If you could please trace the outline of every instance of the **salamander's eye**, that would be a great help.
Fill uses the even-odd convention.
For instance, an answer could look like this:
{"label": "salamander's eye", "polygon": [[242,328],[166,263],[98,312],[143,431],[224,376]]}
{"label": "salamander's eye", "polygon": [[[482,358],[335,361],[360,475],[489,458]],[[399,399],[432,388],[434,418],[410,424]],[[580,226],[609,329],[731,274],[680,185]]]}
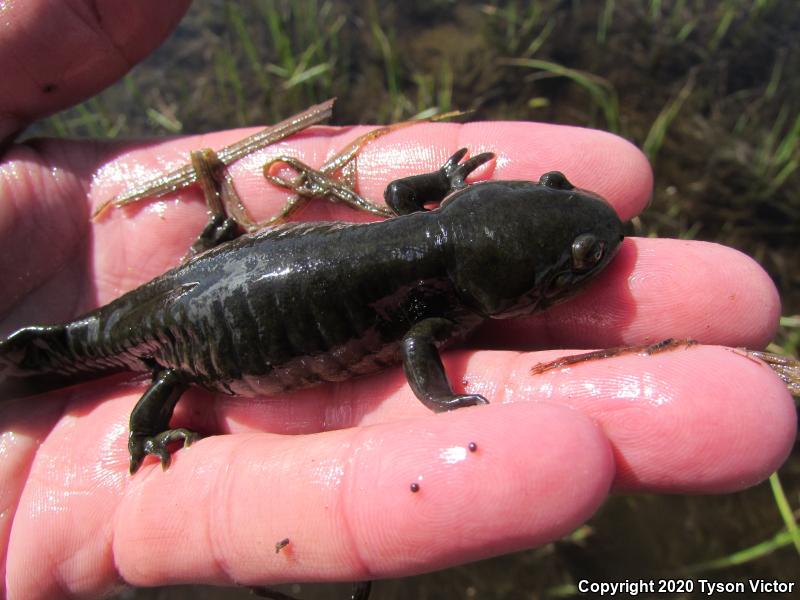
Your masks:
{"label": "salamander's eye", "polygon": [[552,171],[544,174],[540,177],[539,184],[554,189],[570,190],[575,188],[567,179],[564,174],[558,171]]}
{"label": "salamander's eye", "polygon": [[605,253],[606,246],[605,241],[597,239],[593,234],[582,234],[575,239],[572,244],[572,256],[573,270],[581,272],[589,270],[598,264],[602,259]]}

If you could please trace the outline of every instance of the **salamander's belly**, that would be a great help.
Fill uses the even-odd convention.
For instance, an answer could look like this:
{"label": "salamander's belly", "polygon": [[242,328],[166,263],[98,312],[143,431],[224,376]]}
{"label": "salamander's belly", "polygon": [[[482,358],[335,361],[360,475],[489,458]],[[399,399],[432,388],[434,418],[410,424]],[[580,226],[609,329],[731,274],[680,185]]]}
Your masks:
{"label": "salamander's belly", "polygon": [[399,358],[399,333],[408,327],[407,323],[386,321],[371,306],[345,288],[331,289],[325,294],[292,289],[295,282],[282,281],[280,286],[269,284],[250,273],[247,277],[228,277],[224,288],[215,283],[209,286],[198,285],[179,299],[148,317],[144,325],[145,337],[156,342],[142,345],[143,352],[162,367],[178,369],[194,382],[208,388],[234,394],[249,395],[272,394],[325,382],[340,381],[349,377],[375,371],[397,362]]}
{"label": "salamander's belly", "polygon": [[374,240],[366,239],[359,247],[373,246],[373,255],[352,259],[353,251],[341,252],[342,242],[335,240],[322,247],[340,249],[323,257],[298,244],[276,244],[274,239],[263,252],[252,244],[247,258],[213,265],[213,255],[177,273],[171,288],[181,290],[156,304],[156,310],[142,311],[136,325],[141,339],[130,352],[165,368],[179,370],[188,381],[221,392],[244,395],[269,395],[326,382],[334,382],[378,371],[401,361],[401,340],[413,324],[429,316],[451,317],[470,327],[482,319],[464,316],[452,285],[443,274],[438,260],[402,261],[402,270],[381,263],[396,262],[387,248],[376,248]]}
{"label": "salamander's belly", "polygon": [[274,395],[295,389],[305,388],[328,382],[337,382],[376,372],[397,364],[401,361],[400,342],[383,343],[374,334],[368,334],[363,339],[351,340],[326,352],[310,355],[297,356],[279,364],[271,365],[257,373],[242,372],[238,378],[226,380],[210,380],[203,382],[204,386],[214,390],[243,396]]}

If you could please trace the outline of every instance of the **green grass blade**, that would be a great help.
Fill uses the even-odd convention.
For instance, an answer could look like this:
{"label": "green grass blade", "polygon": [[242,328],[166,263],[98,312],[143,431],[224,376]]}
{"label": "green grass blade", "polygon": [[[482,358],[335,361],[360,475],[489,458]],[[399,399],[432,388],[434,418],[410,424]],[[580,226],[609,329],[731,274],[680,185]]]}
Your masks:
{"label": "green grass blade", "polygon": [[771,163],[781,165],[789,161],[798,149],[800,138],[800,114],[798,114],[790,129],[781,141],[772,158]]}
{"label": "green grass blade", "polygon": [[401,94],[398,72],[399,68],[396,54],[394,50],[394,45],[381,26],[377,9],[374,3],[370,3],[369,25],[373,40],[377,46],[384,63],[386,84],[389,96],[391,108],[391,120],[399,120],[403,109],[404,99]]}
{"label": "green grass blade", "polygon": [[278,4],[273,0],[263,0],[257,5],[261,13],[267,24],[270,34],[269,38],[275,51],[278,56],[278,63],[288,72],[292,72],[296,68],[296,64],[291,44],[291,38],[284,25],[285,20],[279,11]]}
{"label": "green grass blade", "polygon": [[786,163],[781,169],[772,179],[769,185],[763,193],[762,196],[768,198],[774,194],[777,190],[781,188],[794,171],[796,171],[800,165],[800,160],[796,159],[793,159]]}
{"label": "green grass blade", "polygon": [[750,547],[721,558],[688,566],[681,571],[686,574],[692,574],[725,569],[734,566],[745,564],[771,554],[779,549],[792,544],[792,535],[787,531],[781,531],[772,538]]}
{"label": "green grass blade", "polygon": [[551,74],[568,78],[588,92],[594,101],[600,108],[604,115],[607,127],[614,132],[619,132],[619,109],[616,91],[611,83],[604,79],[593,74],[566,67],[560,64],[538,59],[513,58],[500,60],[501,64],[542,70]]}
{"label": "green grass blade", "polygon": [[265,73],[265,69],[255,44],[245,24],[244,18],[240,8],[234,3],[226,3],[228,21],[232,27],[239,44],[262,91],[268,93],[271,87]]}
{"label": "green grass blade", "polygon": [[548,19],[540,32],[522,54],[522,57],[530,57],[536,54],[548,39],[555,26],[555,18],[552,17]]}
{"label": "green grass blade", "polygon": [[330,63],[322,63],[310,67],[301,72],[293,74],[282,86],[282,88],[287,90],[313,80],[317,78],[329,70],[331,66]]}
{"label": "green grass blade", "polygon": [[602,11],[599,20],[596,39],[599,44],[604,44],[606,40],[608,31],[610,29],[615,8],[615,0],[606,0]]}
{"label": "green grass blade", "polygon": [[661,0],[650,0],[649,5],[649,11],[648,9],[649,18],[654,22],[660,18],[661,14]]}
{"label": "green grass blade", "polygon": [[48,118],[48,123],[53,129],[58,137],[73,137],[73,136],[65,120],[62,116],[63,113],[57,113]]}
{"label": "green grass blade", "polygon": [[788,532],[791,536],[792,541],[798,554],[800,555],[800,530],[797,523],[782,486],[777,471],[769,477],[770,486],[777,506]]}
{"label": "green grass blade", "polygon": [[146,111],[147,117],[154,123],[165,130],[170,133],[176,134],[181,132],[183,128],[182,123],[178,120],[163,113],[153,108],[147,108]]}
{"label": "green grass blade", "polygon": [[218,73],[221,78],[220,84],[224,90],[230,90],[236,110],[237,119],[240,126],[246,125],[245,108],[245,101],[242,81],[237,70],[234,57],[225,47],[221,47],[216,53],[215,57],[219,64]]}
{"label": "green grass blade", "polygon": [[692,72],[689,76],[676,97],[667,104],[660,112],[652,124],[642,145],[642,149],[652,164],[653,163],[662,145],[669,127],[677,116],[685,102],[691,94],[695,84],[695,77]]}
{"label": "green grass blade", "polygon": [[779,323],[781,327],[792,328],[800,328],[800,315],[791,315],[789,316],[781,316]]}
{"label": "green grass blade", "polygon": [[725,11],[720,19],[708,47],[713,51],[717,49],[722,40],[725,36],[729,29],[737,10],[733,3],[728,2]]}

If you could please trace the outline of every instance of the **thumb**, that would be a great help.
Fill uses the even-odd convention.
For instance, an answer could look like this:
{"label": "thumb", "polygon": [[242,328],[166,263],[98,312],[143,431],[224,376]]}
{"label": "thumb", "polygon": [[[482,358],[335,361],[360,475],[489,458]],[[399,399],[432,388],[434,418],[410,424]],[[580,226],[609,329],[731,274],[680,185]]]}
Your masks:
{"label": "thumb", "polygon": [[155,0],[80,0],[65,2],[50,2],[46,0],[4,3],[0,12],[0,70],[4,79],[4,92],[0,98],[0,148],[6,147],[20,131],[36,119],[76,103],[95,94],[118,79],[162,42],[174,28],[188,7],[189,0],[166,2]]}

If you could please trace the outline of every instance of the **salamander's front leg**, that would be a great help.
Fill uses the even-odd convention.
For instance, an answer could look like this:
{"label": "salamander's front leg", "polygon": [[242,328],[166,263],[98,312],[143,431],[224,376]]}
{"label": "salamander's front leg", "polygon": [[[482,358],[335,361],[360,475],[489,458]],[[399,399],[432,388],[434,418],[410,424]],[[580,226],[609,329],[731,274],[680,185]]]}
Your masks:
{"label": "salamander's front leg", "polygon": [[135,474],[147,454],[158,456],[164,469],[170,465],[170,455],[166,445],[182,439],[186,448],[198,437],[196,433],[183,428],[168,430],[169,424],[175,405],[187,386],[176,370],[165,369],[155,373],[151,385],[136,405],[131,413],[129,425],[130,429],[128,447],[130,455],[130,473]]}
{"label": "salamander's front leg", "polygon": [[468,395],[458,395],[454,393],[449,383],[435,343],[448,339],[454,325],[451,321],[441,318],[428,318],[414,325],[403,339],[402,346],[403,367],[410,386],[417,397],[424,405],[436,412],[443,412],[463,407],[489,403],[484,397],[476,394]]}
{"label": "salamander's front leg", "polygon": [[467,152],[467,148],[462,148],[449,158],[441,168],[435,172],[419,175],[410,176],[392,181],[385,190],[384,197],[387,204],[398,215],[426,210],[425,204],[440,202],[450,193],[466,186],[465,180],[468,175],[478,167],[494,157],[494,153],[483,153],[470,158],[463,163],[458,164]]}

